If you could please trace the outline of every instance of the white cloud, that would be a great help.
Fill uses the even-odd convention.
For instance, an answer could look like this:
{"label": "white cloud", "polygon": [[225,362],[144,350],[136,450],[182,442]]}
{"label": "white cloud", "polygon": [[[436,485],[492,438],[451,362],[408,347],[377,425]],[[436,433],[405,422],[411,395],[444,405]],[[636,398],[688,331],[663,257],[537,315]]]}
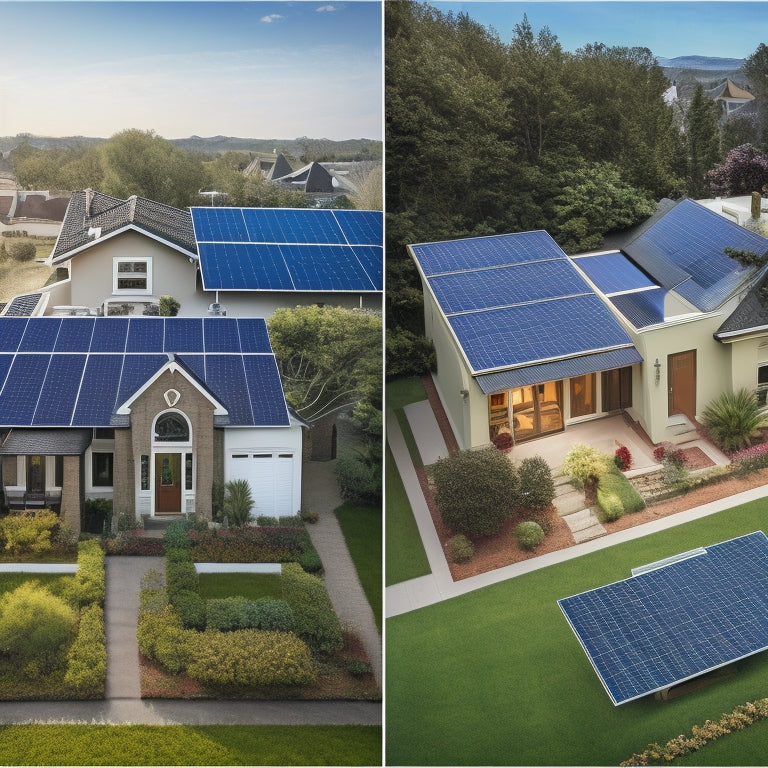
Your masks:
{"label": "white cloud", "polygon": [[332,5],[327,5],[316,8],[317,12],[332,12],[336,10],[336,8]]}
{"label": "white cloud", "polygon": [[261,21],[265,23],[271,23],[274,21],[284,18],[282,15],[275,13],[268,15],[261,18]]}

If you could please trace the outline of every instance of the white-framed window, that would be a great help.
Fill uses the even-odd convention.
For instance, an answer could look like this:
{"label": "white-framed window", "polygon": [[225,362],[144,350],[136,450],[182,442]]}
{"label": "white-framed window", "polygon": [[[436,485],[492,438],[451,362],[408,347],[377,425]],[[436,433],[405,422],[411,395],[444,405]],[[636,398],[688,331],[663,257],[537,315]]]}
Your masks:
{"label": "white-framed window", "polygon": [[152,290],[152,260],[147,258],[116,257],[113,263],[113,294],[150,294]]}

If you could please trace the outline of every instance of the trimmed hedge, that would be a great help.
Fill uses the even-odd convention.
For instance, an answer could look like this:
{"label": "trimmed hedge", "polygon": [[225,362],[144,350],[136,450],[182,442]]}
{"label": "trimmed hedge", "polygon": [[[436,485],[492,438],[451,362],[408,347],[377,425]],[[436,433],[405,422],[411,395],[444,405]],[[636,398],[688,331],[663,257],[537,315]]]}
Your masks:
{"label": "trimmed hedge", "polygon": [[639,511],[645,507],[645,502],[637,490],[615,465],[600,477],[597,488],[597,499],[600,510],[600,518],[602,522],[609,522],[617,519],[627,512],[631,513]]}
{"label": "trimmed hedge", "polygon": [[43,509],[32,512],[25,511],[17,512],[12,512],[0,520],[0,533],[5,542],[5,549],[13,554],[40,553],[48,551],[51,547],[51,540],[53,531],[59,524],[59,518],[56,513],[48,509]]}
{"label": "trimmed hedge", "polygon": [[450,539],[448,543],[449,552],[452,562],[457,564],[467,562],[473,557],[475,552],[473,543],[467,537],[462,534],[457,534]]}
{"label": "trimmed hedge", "polygon": [[68,653],[68,664],[64,679],[65,683],[73,688],[76,693],[85,698],[103,698],[105,693],[107,666],[107,656],[104,617],[104,611],[100,605],[93,604],[81,612],[78,634]]}
{"label": "trimmed hedge", "polygon": [[193,629],[202,630],[206,628],[207,616],[207,606],[206,602],[197,591],[182,589],[173,594],[171,601],[173,607],[181,618],[184,627],[188,629]]}
{"label": "trimmed hedge", "polygon": [[338,617],[334,611],[324,583],[319,577],[306,573],[298,563],[285,563],[282,569],[282,579],[283,597],[293,610],[296,622],[296,631],[299,636],[322,651],[331,652],[340,650],[343,646],[341,626]]}
{"label": "trimmed hedge", "polygon": [[93,602],[103,607],[106,593],[105,568],[105,554],[96,540],[88,540],[78,543],[78,568],[75,578],[75,597],[80,607]]}
{"label": "trimmed hedge", "polygon": [[538,523],[529,520],[521,523],[515,528],[515,534],[518,542],[523,549],[528,550],[533,550],[542,542],[545,536],[544,531]]}

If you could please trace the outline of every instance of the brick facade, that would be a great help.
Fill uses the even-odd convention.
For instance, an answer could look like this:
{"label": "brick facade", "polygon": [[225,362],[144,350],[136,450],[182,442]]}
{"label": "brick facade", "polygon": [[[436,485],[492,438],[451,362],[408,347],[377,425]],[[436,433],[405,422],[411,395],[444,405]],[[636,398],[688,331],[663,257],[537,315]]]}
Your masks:
{"label": "brick facade", "polygon": [[81,456],[68,456],[63,456],[63,481],[60,514],[61,521],[66,525],[79,533],[81,529],[81,511],[83,498],[82,489],[82,478],[83,464]]}

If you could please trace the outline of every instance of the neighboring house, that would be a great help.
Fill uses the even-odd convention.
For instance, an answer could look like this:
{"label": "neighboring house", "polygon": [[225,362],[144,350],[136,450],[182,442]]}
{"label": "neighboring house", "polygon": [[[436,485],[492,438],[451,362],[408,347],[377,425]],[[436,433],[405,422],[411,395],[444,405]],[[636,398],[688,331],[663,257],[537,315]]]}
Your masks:
{"label": "neighboring house", "polygon": [[[140,314],[152,311],[162,295],[170,295],[180,303],[179,316],[202,316],[208,312],[267,317],[278,307],[313,304],[380,309],[382,295],[383,217],[380,211],[344,211],[305,209],[196,208],[181,210],[139,197],[122,200],[90,190],[74,192],[49,264],[69,269],[69,278],[48,287],[36,312],[47,314]],[[357,252],[374,263],[363,265],[371,279],[354,282],[337,280],[338,273],[347,270],[350,259],[360,268]],[[305,271],[298,284],[289,277],[269,284],[257,276],[274,272],[275,263]],[[220,280],[215,275],[231,272],[230,255],[235,252],[242,272],[237,281]],[[197,223],[220,217],[223,223],[202,231]],[[211,228],[216,229],[216,247],[212,247]],[[226,291],[226,305],[221,304],[219,291]]]}
{"label": "neighboring house", "polygon": [[726,117],[730,116],[734,111],[738,110],[746,104],[755,99],[754,95],[733,83],[730,79],[726,79],[726,81],[717,87],[705,92],[710,98],[723,104],[724,108],[724,113]]}
{"label": "neighboring house", "polygon": [[619,249],[567,256],[546,232],[541,231],[408,246],[420,272],[424,290],[425,328],[437,351],[436,383],[461,448],[485,445],[500,432],[510,431],[517,443],[560,431],[577,422],[623,411],[642,427],[655,444],[690,429],[706,405],[724,391],[768,384],[768,327],[762,330],[747,303],[761,300],[754,287],[765,270],[741,266],[723,253],[726,247],[766,255],[768,240],[693,201],[685,200],[663,207]]}
{"label": "neighboring house", "polygon": [[38,236],[57,237],[69,202],[69,198],[53,196],[47,191],[27,191],[10,189],[0,191],[0,232],[16,231]]}
{"label": "neighboring house", "polygon": [[210,519],[213,483],[247,478],[256,504],[252,514],[293,515],[300,509],[302,424],[287,408],[264,320],[225,318],[0,317],[0,469],[6,502],[59,508],[63,519],[78,531],[84,498],[111,498],[115,511],[154,516],[196,513]]}

